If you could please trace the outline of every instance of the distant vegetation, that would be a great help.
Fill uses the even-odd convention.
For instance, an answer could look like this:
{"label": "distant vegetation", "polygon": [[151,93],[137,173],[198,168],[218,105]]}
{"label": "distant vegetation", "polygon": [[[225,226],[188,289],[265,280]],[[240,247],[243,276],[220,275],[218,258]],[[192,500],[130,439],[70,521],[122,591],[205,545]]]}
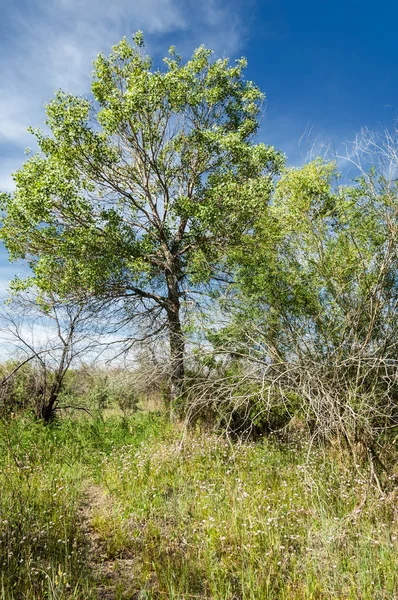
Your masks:
{"label": "distant vegetation", "polygon": [[100,55],[95,61],[91,100],[60,92],[46,107],[48,130],[34,132],[39,148],[15,175],[15,192],[0,195],[2,218],[0,234],[12,260],[26,260],[31,276],[13,281],[1,318],[1,335],[11,352],[0,368],[0,596],[2,600],[88,598],[205,598],[217,600],[398,598],[397,566],[398,308],[398,129],[375,134],[364,129],[347,151],[348,171],[339,172],[337,158],[318,157],[292,169],[281,152],[256,140],[265,95],[244,76],[246,61],[213,60],[212,52],[201,46],[186,63],[172,47],[161,68],[154,69],[139,31],[131,44],[124,38],[107,57]]}

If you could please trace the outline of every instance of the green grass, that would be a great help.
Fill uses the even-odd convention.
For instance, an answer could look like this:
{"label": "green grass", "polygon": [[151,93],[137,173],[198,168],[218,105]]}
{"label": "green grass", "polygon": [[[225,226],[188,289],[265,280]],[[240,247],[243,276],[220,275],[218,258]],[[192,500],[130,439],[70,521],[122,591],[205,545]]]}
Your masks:
{"label": "green grass", "polygon": [[[201,432],[184,432],[180,427],[167,424],[159,417],[143,414],[127,419],[113,417],[105,420],[67,419],[48,428],[24,418],[0,425],[0,523],[1,599],[80,599],[97,598],[186,599],[194,597],[218,600],[306,599],[398,599],[398,514],[396,498],[392,492],[383,497],[368,486],[368,473],[351,467],[333,453],[291,445],[287,448],[271,442],[232,444],[221,437]],[[102,490],[105,501],[97,502],[89,514],[91,532],[101,555],[93,566],[80,508],[90,486]],[[100,571],[104,563],[113,569],[111,578]]]}

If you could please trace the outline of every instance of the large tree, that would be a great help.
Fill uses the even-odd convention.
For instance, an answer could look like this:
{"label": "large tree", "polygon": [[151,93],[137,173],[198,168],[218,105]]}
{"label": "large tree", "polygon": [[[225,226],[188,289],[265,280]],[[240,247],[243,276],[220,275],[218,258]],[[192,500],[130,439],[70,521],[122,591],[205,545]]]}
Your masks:
{"label": "large tree", "polygon": [[153,69],[151,59],[144,53],[142,33],[137,33],[132,44],[125,39],[115,46],[109,56],[99,55],[94,65],[91,100],[61,92],[46,107],[48,132],[33,129],[40,151],[31,156],[15,175],[16,191],[10,195],[3,195],[4,218],[1,235],[13,259],[26,258],[33,272],[34,284],[43,290],[66,296],[114,299],[131,317],[140,314],[155,335],[162,328],[167,331],[170,345],[172,396],[180,395],[184,376],[184,348],[183,307],[188,295],[203,292],[204,286],[220,285],[225,249],[240,242],[242,235],[248,235],[269,202],[274,176],[283,165],[283,158],[273,147],[254,143],[263,97],[258,87],[244,78],[245,60],[240,58],[232,66],[227,59],[214,60],[210,50],[201,46],[185,64],[172,47],[163,68]]}

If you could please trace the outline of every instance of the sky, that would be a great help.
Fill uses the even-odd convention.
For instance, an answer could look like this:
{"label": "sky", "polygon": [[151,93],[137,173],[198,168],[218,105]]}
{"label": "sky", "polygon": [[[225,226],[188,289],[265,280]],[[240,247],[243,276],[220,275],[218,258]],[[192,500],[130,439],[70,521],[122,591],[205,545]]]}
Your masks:
{"label": "sky", "polygon": [[[339,152],[362,127],[378,128],[391,126],[398,114],[398,45],[396,41],[396,24],[398,20],[398,3],[393,0],[373,1],[283,0],[0,0],[0,191],[12,190],[12,174],[25,160],[24,148],[34,146],[33,138],[27,131],[28,126],[42,126],[44,119],[44,105],[58,89],[85,95],[89,92],[92,61],[99,52],[109,52],[111,45],[140,29],[144,32],[148,53],[160,60],[171,44],[186,58],[200,43],[212,48],[217,56],[236,58],[245,55],[248,61],[247,77],[255,81],[267,96],[266,109],[258,140],[275,145],[286,154],[291,165],[303,163],[313,140],[324,140]],[[24,270],[23,265],[8,263],[6,251],[0,246],[0,296],[4,293],[10,278]]]}

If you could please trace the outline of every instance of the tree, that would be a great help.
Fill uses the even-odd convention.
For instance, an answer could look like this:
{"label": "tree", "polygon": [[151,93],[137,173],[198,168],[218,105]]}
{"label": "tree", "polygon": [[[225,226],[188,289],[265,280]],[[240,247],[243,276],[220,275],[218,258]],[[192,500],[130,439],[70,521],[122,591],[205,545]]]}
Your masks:
{"label": "tree", "polygon": [[339,174],[334,163],[317,160],[299,168],[286,170],[278,182],[272,205],[263,221],[257,223],[257,229],[244,244],[232,254],[238,266],[237,279],[243,292],[244,310],[253,309],[249,320],[261,319],[261,325],[277,360],[291,360],[308,356],[341,359],[364,353],[392,358],[395,352],[398,322],[396,312],[398,297],[397,276],[398,218],[397,183],[395,179],[387,180],[384,174],[374,167],[363,173],[351,184],[338,185]]}
{"label": "tree", "polygon": [[249,235],[257,218],[262,214],[270,199],[274,177],[283,165],[283,156],[272,147],[254,143],[263,96],[256,86],[244,78],[245,60],[241,59],[230,65],[228,59],[213,60],[211,51],[201,46],[186,63],[171,48],[163,69],[152,69],[152,60],[143,52],[143,36],[138,32],[132,45],[124,38],[107,57],[101,55],[96,59],[92,87],[93,101],[61,92],[45,107],[50,135],[34,129],[40,152],[32,156],[15,175],[16,192],[2,197],[4,219],[1,234],[12,259],[26,258],[33,272],[32,279],[18,286],[34,283],[41,289],[79,298],[106,298],[122,306],[131,321],[138,317],[149,326],[148,335],[168,331],[171,363],[171,392],[173,398],[181,394],[184,377],[184,308],[188,299],[198,301],[205,287],[220,286],[226,278],[223,266],[227,247],[238,245],[243,235]]}
{"label": "tree", "polygon": [[37,416],[47,422],[51,421],[57,409],[67,372],[72,366],[76,366],[84,360],[86,364],[94,362],[107,350],[106,344],[100,343],[106,330],[107,321],[102,304],[86,305],[69,301],[66,305],[53,294],[34,293],[31,289],[28,294],[20,294],[12,297],[0,316],[0,331],[2,339],[14,353],[16,360],[12,362],[10,371],[4,375],[0,381],[0,387],[7,404],[12,402],[14,383],[18,386],[19,372],[28,366],[31,383],[30,389],[24,389],[25,402],[34,407]]}
{"label": "tree", "polygon": [[[235,264],[236,291],[229,321],[224,328],[218,327],[212,338],[216,351],[240,359],[241,370],[228,382],[230,392],[223,395],[235,409],[237,401],[243,415],[277,415],[276,427],[280,428],[280,416],[285,415],[287,423],[295,415],[305,420],[310,430],[325,439],[339,436],[355,454],[358,443],[365,448],[371,462],[377,457],[376,446],[398,427],[398,277],[398,193],[397,174],[398,138],[396,132],[379,137],[366,132],[357,142],[354,156],[359,176],[351,183],[340,184],[336,164],[318,159],[299,168],[287,169],[278,180],[272,202],[249,236],[231,252],[230,261]],[[246,380],[258,382],[250,396],[242,385]]]}

